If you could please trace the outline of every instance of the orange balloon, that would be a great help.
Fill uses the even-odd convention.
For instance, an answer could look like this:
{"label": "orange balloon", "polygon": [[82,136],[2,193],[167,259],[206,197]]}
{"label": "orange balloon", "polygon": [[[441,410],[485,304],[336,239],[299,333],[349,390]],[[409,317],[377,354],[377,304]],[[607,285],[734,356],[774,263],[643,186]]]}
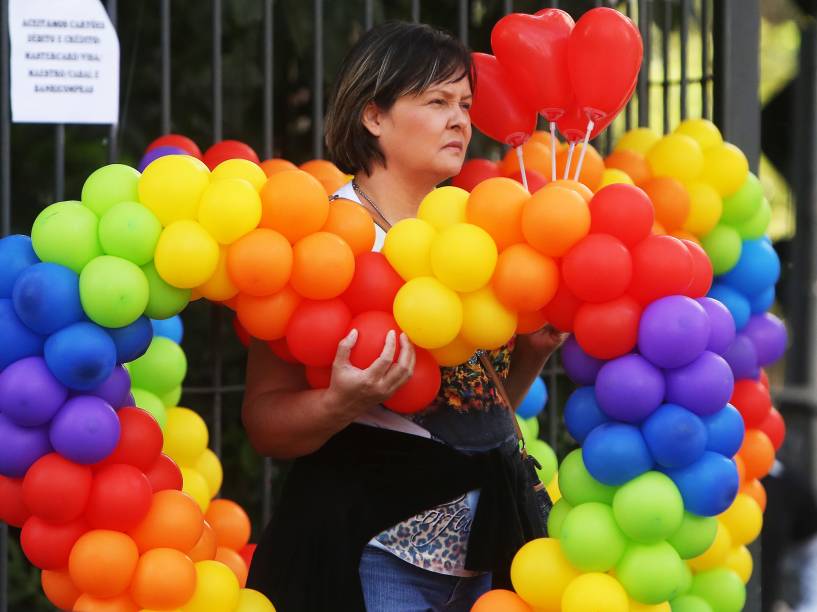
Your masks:
{"label": "orange balloon", "polygon": [[[543,130],[534,131],[529,140],[529,142],[536,142],[544,145],[550,148],[552,143],[551,140],[551,135],[549,131]],[[556,142],[557,146],[557,150],[561,144],[557,138]]]}
{"label": "orange balloon", "polygon": [[332,194],[349,181],[349,177],[337,168],[331,161],[318,159],[303,163],[298,167],[316,178],[322,185],[328,195]]}
{"label": "orange balloon", "polygon": [[258,297],[240,293],[236,302],[236,311],[239,321],[244,329],[252,336],[262,340],[274,340],[284,337],[289,320],[302,299],[289,285],[279,292],[270,296]]}
{"label": "orange balloon", "polygon": [[690,208],[690,200],[688,192],[681,182],[671,177],[658,177],[651,179],[640,185],[652,202],[655,210],[655,218],[669,232],[681,229],[689,214]]}
{"label": "orange balloon", "polygon": [[682,240],[689,240],[702,247],[702,244],[698,237],[684,230],[680,229],[672,232],[669,235]]}
{"label": "orange balloon", "polygon": [[95,597],[89,594],[83,594],[76,601],[73,608],[76,612],[138,612],[140,607],[126,594],[111,598],[101,598]]}
{"label": "orange balloon", "polygon": [[43,570],[41,574],[41,584],[44,592],[49,601],[57,608],[61,610],[71,610],[81,593],[74,584],[67,570]]}
{"label": "orange balloon", "polygon": [[236,576],[241,588],[245,587],[248,574],[248,568],[246,563],[239,553],[229,548],[223,547],[218,547],[214,560],[219,562],[230,568]]}
{"label": "orange balloon", "polygon": [[548,183],[547,187],[562,187],[573,191],[579,194],[583,198],[585,202],[589,203],[593,197],[594,194],[589,187],[580,182],[567,179],[560,179]]}
{"label": "orange balloon", "polygon": [[195,591],[196,583],[196,574],[193,561],[181,551],[169,548],[156,548],[145,552],[138,561],[132,580],[130,592],[133,599],[141,608],[167,609],[178,608],[188,601]]}
{"label": "orange balloon", "polygon": [[260,167],[268,177],[278,172],[286,170],[295,170],[299,168],[296,165],[286,159],[278,158],[271,158],[260,163]]}
{"label": "orange balloon", "polygon": [[755,479],[743,484],[739,492],[750,496],[757,502],[762,512],[765,512],[767,501],[767,496],[766,491],[762,483],[759,480]]}
{"label": "orange balloon", "polygon": [[521,184],[511,179],[503,177],[494,177],[481,182],[471,191],[466,207],[466,218],[469,223],[479,226],[490,234],[500,251],[513,244],[520,243],[525,240],[521,229],[521,218],[523,205],[531,197]]}
{"label": "orange balloon", "polygon": [[374,222],[367,210],[357,203],[344,199],[338,199],[330,203],[328,219],[321,231],[333,233],[344,239],[349,245],[355,256],[372,250],[374,245],[376,232]]}
{"label": "orange balloon", "polygon": [[745,476],[744,480],[760,479],[769,473],[774,462],[775,454],[774,447],[767,435],[762,431],[755,429],[750,429],[746,431],[743,443],[738,453],[745,465]]}
{"label": "orange balloon", "polygon": [[305,236],[318,231],[325,223],[328,215],[329,205],[328,197],[321,183],[308,173],[301,170],[285,170],[271,175],[260,191],[262,203],[262,216],[259,226],[279,231],[293,244]]}
{"label": "orange balloon", "polygon": [[[550,146],[539,141],[528,140],[522,147],[524,165],[526,170],[533,170],[539,173],[547,180],[552,176],[552,170],[551,151]],[[518,156],[515,148],[510,148],[499,165],[500,172],[504,177],[509,177],[520,171]]]}
{"label": "orange balloon", "polygon": [[264,228],[259,228],[249,232],[231,244],[227,252],[227,270],[232,281],[241,292],[254,296],[267,296],[282,290],[289,280],[292,267],[292,248],[286,238],[279,232]]}
{"label": "orange balloon", "polygon": [[148,513],[138,526],[130,532],[140,552],[155,548],[172,548],[184,552],[190,550],[200,538],[203,530],[203,516],[198,504],[188,494],[175,490],[162,490],[154,494]]}
{"label": "orange balloon", "polygon": [[666,235],[667,233],[664,227],[657,221],[653,221],[652,229],[651,230],[651,234],[656,235]]}
{"label": "orange balloon", "polygon": [[[588,144],[587,149],[578,180],[589,188],[594,192],[600,187],[605,167],[603,159],[592,145]],[[557,177],[564,177],[564,171],[569,152],[569,148],[565,148],[557,152]],[[577,144],[574,151],[569,174],[569,178],[573,178],[575,174],[575,170],[581,151],[581,144]]]}
{"label": "orange balloon", "polygon": [[337,297],[347,289],[354,274],[354,255],[350,246],[340,237],[332,233],[321,231],[302,238],[293,246],[293,260],[291,282],[293,289],[302,296],[314,300],[324,300]]}
{"label": "orange balloon", "polygon": [[72,548],[69,559],[69,572],[72,581],[81,592],[100,598],[114,597],[125,592],[131,582],[139,557],[137,547],[132,538],[126,534],[120,532],[100,529],[87,532],[80,537]]}
{"label": "orange balloon", "polygon": [[527,334],[532,333],[542,328],[548,321],[543,309],[535,312],[519,312],[518,315],[517,327],[516,334]]}
{"label": "orange balloon", "polygon": [[540,310],[553,298],[558,288],[559,280],[559,271],[555,262],[550,258],[541,254],[525,243],[510,246],[499,254],[492,281],[495,293],[501,302],[507,307],[515,311],[532,312]]}
{"label": "orange balloon", "polygon": [[186,554],[191,560],[195,562],[214,559],[217,547],[216,534],[208,522],[204,519],[202,534],[198,541]]}
{"label": "orange balloon", "polygon": [[650,179],[652,175],[649,165],[644,156],[634,151],[624,149],[620,149],[610,154],[604,161],[606,167],[618,169],[624,171],[633,181],[637,185],[641,185]]}
{"label": "orange balloon", "polygon": [[746,471],[745,464],[742,458],[737,454],[733,459],[736,465],[737,473],[738,471],[739,483],[743,484],[745,481],[746,475]]}
{"label": "orange balloon", "polygon": [[522,231],[528,243],[540,252],[551,257],[560,257],[589,232],[591,219],[588,205],[576,192],[559,187],[541,189],[525,203],[522,213]]}
{"label": "orange balloon", "polygon": [[251,531],[250,521],[246,513],[240,505],[233,501],[225,499],[214,499],[208,508],[205,518],[216,534],[217,545],[237,551],[248,543]]}
{"label": "orange balloon", "polygon": [[514,592],[501,589],[496,589],[484,593],[474,604],[469,612],[533,612],[532,608]]}
{"label": "orange balloon", "polygon": [[227,267],[227,260],[228,248],[219,244],[219,257],[217,266],[213,275],[204,283],[196,288],[201,295],[209,300],[222,302],[231,299],[236,296],[239,290],[234,284],[229,274]]}

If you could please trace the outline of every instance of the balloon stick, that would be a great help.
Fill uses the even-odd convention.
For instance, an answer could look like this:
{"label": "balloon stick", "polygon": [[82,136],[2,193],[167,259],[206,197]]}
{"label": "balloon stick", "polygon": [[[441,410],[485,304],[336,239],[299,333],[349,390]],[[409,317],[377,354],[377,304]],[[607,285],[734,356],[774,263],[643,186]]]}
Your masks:
{"label": "balloon stick", "polygon": [[587,147],[589,142],[590,135],[593,129],[594,125],[594,121],[588,118],[588,124],[585,136],[582,143],[582,147],[580,155],[574,176],[574,181],[578,181],[581,170],[585,156]]}
{"label": "balloon stick", "polygon": [[522,181],[524,188],[528,191],[528,183],[524,163],[522,145],[516,147],[516,152],[519,164]]}
{"label": "balloon stick", "polygon": [[551,149],[552,173],[552,181],[557,180],[556,159],[557,142],[556,137],[556,122],[550,121]]}
{"label": "balloon stick", "polygon": [[575,141],[571,141],[569,145],[568,155],[564,171],[563,179],[567,180],[569,176],[569,172],[576,143]]}

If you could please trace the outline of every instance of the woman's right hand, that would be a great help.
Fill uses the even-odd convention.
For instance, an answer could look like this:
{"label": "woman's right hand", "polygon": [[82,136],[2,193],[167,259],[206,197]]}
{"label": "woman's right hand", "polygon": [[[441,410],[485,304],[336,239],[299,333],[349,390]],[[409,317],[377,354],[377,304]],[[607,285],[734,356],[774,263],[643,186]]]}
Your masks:
{"label": "woman's right hand", "polygon": [[337,412],[337,416],[350,421],[374,406],[383,402],[409,380],[413,373],[416,359],[414,348],[404,333],[399,334],[400,354],[398,360],[394,361],[397,343],[396,333],[392,330],[387,333],[383,349],[379,357],[366,369],[359,369],[350,362],[350,355],[358,337],[358,331],[353,329],[339,344],[332,368],[330,385],[327,391],[333,395],[332,410]]}

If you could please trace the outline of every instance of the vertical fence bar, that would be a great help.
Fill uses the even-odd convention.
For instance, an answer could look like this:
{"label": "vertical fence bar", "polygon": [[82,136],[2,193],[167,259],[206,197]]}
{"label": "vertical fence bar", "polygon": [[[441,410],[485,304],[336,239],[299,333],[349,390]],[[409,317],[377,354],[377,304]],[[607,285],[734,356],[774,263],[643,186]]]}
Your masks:
{"label": "vertical fence bar", "polygon": [[161,0],[161,73],[161,128],[162,134],[168,134],[171,130],[171,32],[170,28],[171,20],[171,13],[170,0]]}
{"label": "vertical fence bar", "polygon": [[[108,163],[113,163],[117,160],[118,154],[118,121],[109,127],[108,143]],[[118,31],[118,4],[117,0],[107,0],[107,10],[109,17],[114,29]],[[121,64],[121,54],[120,56],[120,66]]]}
{"label": "vertical fence bar", "polygon": [[[221,306],[214,303],[210,305],[210,343],[212,354],[212,385],[214,389],[212,410],[213,426],[212,444],[214,453],[220,458],[222,453],[222,345],[220,340],[222,324]],[[213,45],[212,70],[213,80],[212,85],[213,105],[213,143],[223,140],[223,132],[222,31],[222,0],[214,0],[212,5],[213,11],[212,29]]]}
{"label": "vertical fence bar", "polygon": [[512,12],[513,12],[513,0],[504,0],[503,5],[503,10],[504,14],[508,14]]}
{"label": "vertical fence bar", "polygon": [[672,6],[673,0],[664,0],[663,9],[662,32],[662,52],[663,74],[662,92],[663,104],[663,131],[666,135],[670,130],[670,110],[669,105],[670,95],[670,40],[672,28]]}
{"label": "vertical fence bar", "polygon": [[420,4],[420,0],[412,0],[411,5],[411,18],[414,23],[419,23],[420,19],[420,11],[421,7]]}
{"label": "vertical fence bar", "polygon": [[710,21],[709,4],[708,0],[701,0],[700,24],[701,42],[701,95],[702,117],[707,119],[711,118],[708,90],[709,76],[709,41]]}
{"label": "vertical fence bar", "polygon": [[458,30],[460,39],[467,47],[469,38],[468,33],[468,25],[469,21],[468,10],[468,0],[459,0],[458,7]]}
{"label": "vertical fence bar", "polygon": [[644,52],[644,56],[638,79],[637,89],[638,95],[638,122],[639,126],[648,126],[650,117],[649,111],[651,50],[651,4],[650,0],[638,0],[638,25],[642,36]]}
{"label": "vertical fence bar", "polygon": [[365,8],[364,21],[365,29],[368,30],[372,28],[374,23],[374,5],[373,0],[365,0]]}
{"label": "vertical fence bar", "polygon": [[55,190],[54,197],[55,201],[61,201],[64,199],[65,185],[65,124],[60,123],[55,125],[54,131],[55,163],[54,169],[55,171]]}
{"label": "vertical fence bar", "polygon": [[687,117],[687,108],[688,104],[687,99],[688,73],[687,75],[689,24],[690,0],[681,0],[680,5],[680,104],[680,117],[683,122]]}
{"label": "vertical fence bar", "polygon": [[[626,106],[625,113],[625,130],[629,131],[632,127],[633,123],[633,97],[631,97]],[[625,13],[630,19],[634,19],[634,0],[627,0],[625,6]]]}
{"label": "vertical fence bar", "polygon": [[[10,107],[10,87],[9,74],[10,58],[9,39],[7,33],[9,29],[9,0],[2,0],[0,19],[0,229],[3,237],[11,232],[11,168],[10,139],[11,126]],[[5,554],[0,561],[5,562]]]}
{"label": "vertical fence bar", "polygon": [[313,158],[318,159],[323,158],[323,119],[324,91],[324,57],[323,34],[323,0],[314,0],[314,65],[313,132]]}

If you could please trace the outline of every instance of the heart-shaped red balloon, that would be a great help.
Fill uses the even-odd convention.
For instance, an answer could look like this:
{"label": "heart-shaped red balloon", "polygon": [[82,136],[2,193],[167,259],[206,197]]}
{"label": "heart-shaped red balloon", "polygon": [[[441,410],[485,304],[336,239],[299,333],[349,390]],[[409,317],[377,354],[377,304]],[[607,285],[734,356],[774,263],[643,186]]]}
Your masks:
{"label": "heart-shaped red balloon", "polygon": [[529,106],[535,109],[550,121],[554,121],[564,114],[572,98],[572,93],[567,65],[568,43],[574,23],[570,15],[562,10],[549,8],[541,10],[534,15],[515,13],[503,17],[492,29],[491,42],[496,57],[512,78],[514,86]]}
{"label": "heart-shaped red balloon", "polygon": [[[584,139],[588,123],[587,113],[583,112],[575,100],[571,100],[571,102],[566,113],[557,121],[557,126],[561,134],[565,137],[568,142],[578,142]],[[618,111],[617,112],[595,120],[593,129],[590,136],[590,140],[594,139],[600,135],[613,121],[617,117]],[[631,98],[637,84],[637,80],[633,82],[630,90],[626,97],[625,104]]]}

